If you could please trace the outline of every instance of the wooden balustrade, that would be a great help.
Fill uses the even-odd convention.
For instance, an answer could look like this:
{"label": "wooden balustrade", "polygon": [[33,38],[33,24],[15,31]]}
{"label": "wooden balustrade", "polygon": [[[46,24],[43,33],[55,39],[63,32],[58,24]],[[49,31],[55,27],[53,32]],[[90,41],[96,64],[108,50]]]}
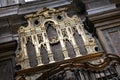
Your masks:
{"label": "wooden balustrade", "polygon": [[[37,80],[66,80],[68,78],[70,80],[107,80],[112,79],[119,80],[120,78],[120,57],[116,55],[111,54],[95,53],[96,54],[91,54],[84,56],[82,56],[75,58],[62,61],[48,64],[47,65],[39,66],[32,68],[27,69],[18,71],[16,71],[16,78],[18,78],[18,76],[22,78],[24,74],[24,77],[31,76],[31,79],[35,73],[36,74],[40,77],[37,78]],[[89,62],[92,61],[93,61],[100,58],[103,57],[103,62],[100,62],[100,64],[93,64]],[[71,75],[73,76],[68,76]],[[15,79],[18,80],[20,79]],[[70,74],[68,75],[66,74]]]}

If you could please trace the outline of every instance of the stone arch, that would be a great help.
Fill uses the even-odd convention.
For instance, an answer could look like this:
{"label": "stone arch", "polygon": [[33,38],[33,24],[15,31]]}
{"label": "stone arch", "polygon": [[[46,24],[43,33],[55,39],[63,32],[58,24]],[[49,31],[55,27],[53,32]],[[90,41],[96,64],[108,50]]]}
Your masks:
{"label": "stone arch", "polygon": [[52,19],[47,19],[43,22],[42,27],[43,28],[45,28],[45,24],[48,22],[53,22],[55,25],[56,27],[58,24],[58,22]]}

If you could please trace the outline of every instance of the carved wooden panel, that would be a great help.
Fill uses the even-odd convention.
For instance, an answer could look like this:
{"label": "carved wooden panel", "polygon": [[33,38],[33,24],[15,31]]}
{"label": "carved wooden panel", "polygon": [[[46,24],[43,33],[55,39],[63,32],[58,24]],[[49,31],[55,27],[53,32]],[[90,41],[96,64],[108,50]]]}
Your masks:
{"label": "carved wooden panel", "polygon": [[103,33],[108,45],[109,45],[109,47],[112,53],[120,53],[120,26],[115,27],[111,28],[110,28],[103,30]]}

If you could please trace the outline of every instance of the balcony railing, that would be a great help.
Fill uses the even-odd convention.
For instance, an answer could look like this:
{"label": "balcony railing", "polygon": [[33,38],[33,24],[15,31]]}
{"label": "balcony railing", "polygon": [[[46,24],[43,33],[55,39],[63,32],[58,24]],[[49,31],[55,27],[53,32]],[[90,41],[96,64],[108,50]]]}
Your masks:
{"label": "balcony railing", "polygon": [[[53,63],[41,66],[33,67],[35,68],[30,68],[25,70],[17,71],[16,74],[16,80],[27,80],[25,79],[30,80],[119,80],[120,78],[120,57],[116,55],[110,54],[103,55],[103,53],[98,53],[94,54],[90,54],[85,56],[83,56],[76,58],[70,59],[63,61]],[[102,63],[95,65],[96,64],[92,64],[88,61],[93,61],[99,58],[100,58],[103,57],[104,59]]]}

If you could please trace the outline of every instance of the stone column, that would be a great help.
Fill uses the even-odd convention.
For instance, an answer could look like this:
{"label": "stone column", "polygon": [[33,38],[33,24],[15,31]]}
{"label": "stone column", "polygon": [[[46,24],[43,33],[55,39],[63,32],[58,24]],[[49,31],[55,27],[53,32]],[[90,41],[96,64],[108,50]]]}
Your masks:
{"label": "stone column", "polygon": [[24,55],[23,54],[23,59],[24,63],[23,61],[24,65],[24,68],[30,68],[29,58],[28,57],[26,44],[27,42],[26,37],[21,37],[21,45],[22,51]]}
{"label": "stone column", "polygon": [[80,34],[84,42],[84,44],[87,44],[87,37],[85,32],[83,28],[83,25],[82,24],[78,24],[76,27],[77,30],[79,34],[79,36]]}
{"label": "stone column", "polygon": [[69,28],[66,28],[69,39],[69,40],[71,43],[73,47],[76,54],[76,58],[78,56],[81,56],[79,49],[76,43],[75,39],[73,35],[74,33],[71,28],[72,27],[67,27]]}
{"label": "stone column", "polygon": [[32,41],[35,47],[36,55],[37,60],[38,64],[38,66],[41,65],[43,65],[40,52],[38,47],[39,45],[39,43],[37,35],[36,34],[31,36],[32,37]]}
{"label": "stone column", "polygon": [[50,45],[46,32],[43,32],[42,37],[43,35],[43,39],[46,45],[46,49],[48,53],[48,55],[50,62],[48,63],[52,63],[55,62],[53,56],[52,49],[51,51]]}
{"label": "stone column", "polygon": [[66,59],[70,59],[69,54],[68,56],[68,52],[66,48],[65,43],[63,40],[64,40],[62,33],[62,32],[59,28],[57,31],[59,38],[62,49],[63,54],[65,58]]}

